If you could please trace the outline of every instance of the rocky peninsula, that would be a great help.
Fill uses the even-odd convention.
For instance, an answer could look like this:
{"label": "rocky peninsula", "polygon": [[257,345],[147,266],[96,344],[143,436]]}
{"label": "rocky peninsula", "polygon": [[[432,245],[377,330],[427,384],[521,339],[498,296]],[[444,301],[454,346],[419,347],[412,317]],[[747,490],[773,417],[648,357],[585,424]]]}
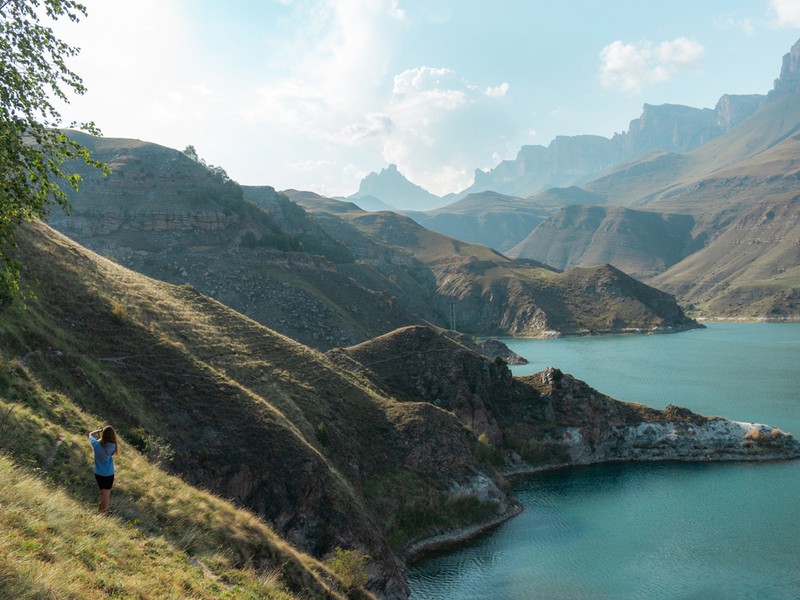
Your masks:
{"label": "rocky peninsula", "polygon": [[[754,461],[800,458],[800,443],[790,434],[766,424],[738,422],[719,417],[707,417],[671,404],[661,411],[644,405],[617,401],[553,367],[527,377],[514,377],[503,359],[489,360],[428,327],[407,327],[354,347],[329,351],[328,356],[343,367],[353,369],[354,365],[377,386],[400,401],[431,403],[455,414],[475,435],[479,451],[492,464],[498,474],[506,478],[531,474],[545,470],[606,462],[635,461]],[[464,541],[518,514],[523,509],[513,499],[497,504],[497,510],[476,525],[445,531],[409,543],[404,549],[406,560],[412,560],[428,551]],[[482,487],[477,479],[472,489],[460,492],[488,498],[495,484],[487,479]]]}

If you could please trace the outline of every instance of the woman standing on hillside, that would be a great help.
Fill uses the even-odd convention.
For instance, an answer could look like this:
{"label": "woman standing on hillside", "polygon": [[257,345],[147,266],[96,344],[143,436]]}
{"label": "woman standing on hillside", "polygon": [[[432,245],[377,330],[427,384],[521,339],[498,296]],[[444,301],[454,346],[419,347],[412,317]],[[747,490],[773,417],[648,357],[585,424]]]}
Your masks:
{"label": "woman standing on hillside", "polygon": [[92,445],[94,453],[94,472],[99,487],[98,508],[100,513],[107,514],[110,503],[110,495],[115,473],[113,457],[117,450],[117,441],[115,431],[110,425],[89,433],[89,439]]}

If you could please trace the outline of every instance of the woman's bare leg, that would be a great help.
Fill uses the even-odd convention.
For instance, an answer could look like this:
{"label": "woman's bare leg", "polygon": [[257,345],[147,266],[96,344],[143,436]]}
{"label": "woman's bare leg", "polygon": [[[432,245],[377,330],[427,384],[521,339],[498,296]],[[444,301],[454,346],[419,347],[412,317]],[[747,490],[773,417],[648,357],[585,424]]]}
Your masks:
{"label": "woman's bare leg", "polygon": [[100,513],[105,514],[108,512],[110,503],[110,496],[111,490],[107,489],[101,489],[99,492],[98,507]]}

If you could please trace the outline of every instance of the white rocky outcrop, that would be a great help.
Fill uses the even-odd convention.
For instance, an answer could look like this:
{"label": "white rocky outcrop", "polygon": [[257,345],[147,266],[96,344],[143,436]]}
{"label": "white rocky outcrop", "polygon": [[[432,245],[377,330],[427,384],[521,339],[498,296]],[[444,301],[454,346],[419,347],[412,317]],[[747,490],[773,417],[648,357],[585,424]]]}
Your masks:
{"label": "white rocky outcrop", "polygon": [[656,422],[642,422],[637,425],[621,426],[611,429],[603,442],[591,444],[578,427],[567,428],[563,433],[562,442],[575,464],[620,460],[681,460],[685,461],[716,460],[764,460],[800,457],[800,443],[789,434],[765,424],[738,422],[720,418],[695,422],[678,421]]}

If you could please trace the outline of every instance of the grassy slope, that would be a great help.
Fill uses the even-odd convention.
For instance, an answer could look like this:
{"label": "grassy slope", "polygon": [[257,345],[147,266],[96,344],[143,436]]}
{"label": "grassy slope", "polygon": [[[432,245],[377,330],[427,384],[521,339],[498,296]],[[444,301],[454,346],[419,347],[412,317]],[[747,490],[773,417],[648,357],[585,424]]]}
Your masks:
{"label": "grassy slope", "polygon": [[[269,330],[185,286],[175,286],[148,279],[93,254],[43,226],[35,226],[19,237],[27,281],[36,281],[37,299],[24,311],[6,308],[0,323],[0,340],[7,361],[21,356],[39,387],[63,395],[66,409],[52,410],[28,431],[34,440],[50,427],[40,457],[62,431],[71,439],[102,421],[114,423],[126,441],[145,434],[168,439],[176,452],[168,467],[187,482],[247,506],[278,528],[282,537],[318,557],[338,546],[355,547],[374,557],[369,569],[374,582],[400,582],[402,565],[386,544],[386,535],[402,550],[403,544],[475,518],[474,506],[467,502],[461,509],[449,499],[452,482],[468,480],[482,471],[473,455],[475,440],[452,415],[429,405],[400,405],[374,391],[353,376],[341,373],[322,355]],[[167,505],[148,518],[141,515],[153,500],[148,490],[160,490],[164,485],[143,480],[124,460],[135,455],[133,450],[119,458],[127,476],[118,485],[114,506],[122,512],[127,502],[136,506],[119,515],[127,521],[153,522],[160,532],[175,517]],[[382,501],[399,479],[409,493],[425,500],[410,507]],[[77,499],[91,503],[91,482],[85,482],[89,466],[85,456],[69,486],[82,486]],[[206,517],[189,502],[184,512],[204,525]],[[231,565],[245,565],[253,551],[236,554]],[[227,532],[233,548],[246,532]],[[95,415],[63,420],[63,412]],[[272,568],[286,562],[262,560]],[[255,553],[267,557],[268,549]]]}
{"label": "grassy slope", "polygon": [[[0,445],[24,469],[16,475],[24,489],[39,489],[35,496],[18,501],[32,503],[56,493],[67,500],[62,526],[42,525],[36,511],[14,524],[19,551],[7,570],[39,570],[37,554],[25,551],[43,542],[72,547],[66,540],[80,534],[73,529],[93,513],[96,494],[84,434],[101,422],[113,422],[124,435],[145,431],[157,438],[170,438],[169,424],[152,405],[153,379],[183,379],[201,387],[205,369],[220,388],[235,388],[238,384],[212,367],[187,364],[198,359],[185,352],[187,345],[215,339],[207,351],[226,349],[235,355],[239,341],[234,330],[222,337],[213,320],[225,315],[210,314],[182,301],[181,295],[198,296],[192,291],[150,281],[91,254],[39,226],[36,234],[20,241],[26,256],[26,275],[40,278],[34,289],[39,298],[29,301],[28,307],[5,307],[0,324],[3,353],[3,373],[0,402],[4,422]],[[268,581],[278,596],[284,588],[313,597],[337,597],[343,589],[319,562],[289,546],[256,516],[170,475],[146,460],[125,441],[117,463],[125,475],[115,487],[113,503],[115,520],[103,529],[104,540],[121,536],[132,557],[111,558],[110,567],[124,595],[136,596],[138,590],[156,589],[150,597],[161,597],[159,585],[166,591],[172,584],[166,575],[159,584],[158,560],[170,565],[173,572],[185,571],[187,593],[194,589],[199,597],[218,597],[230,588],[225,582],[242,582],[241,596],[262,597]],[[30,594],[53,585],[57,596],[70,597],[72,585],[90,595],[109,574],[92,570],[93,561],[87,558],[87,572],[61,583],[59,572],[88,552],[79,544],[73,553],[58,552],[52,561],[54,577],[31,589]],[[194,558],[220,573],[208,580],[202,569],[185,566]],[[170,551],[148,562],[151,538]],[[261,402],[261,410],[280,422],[288,422],[279,409]],[[198,332],[197,341],[186,337],[189,329]],[[230,415],[231,419],[253,419],[246,414]],[[30,476],[39,472],[43,480]]]}
{"label": "grassy slope", "polygon": [[112,495],[112,518],[96,515],[96,487],[91,478],[91,458],[83,432],[95,427],[100,418],[81,409],[70,395],[46,388],[21,360],[4,356],[0,362],[0,502],[4,508],[0,516],[0,581],[4,598],[104,598],[111,594],[123,598],[291,598],[301,593],[310,597],[329,598],[341,596],[341,586],[320,563],[290,547],[256,516],[164,472],[123,440],[116,462],[124,477],[119,479]]}
{"label": "grassy slope", "polygon": [[722,315],[749,318],[757,317],[777,318],[796,317],[800,312],[800,247],[797,242],[800,231],[800,200],[796,196],[784,199],[769,198],[742,212],[733,222],[729,228],[713,239],[703,251],[693,254],[654,279],[654,283],[672,291],[687,302],[691,302],[701,316]]}
{"label": "grassy slope", "polygon": [[685,212],[698,216],[751,205],[754,200],[763,198],[780,177],[798,171],[797,152],[784,153],[780,160],[768,160],[784,142],[791,144],[800,120],[800,104],[795,96],[789,95],[767,103],[750,117],[725,134],[686,154],[653,154],[616,168],[584,186],[587,190],[608,196],[608,203],[635,206],[647,204],[654,209]]}

